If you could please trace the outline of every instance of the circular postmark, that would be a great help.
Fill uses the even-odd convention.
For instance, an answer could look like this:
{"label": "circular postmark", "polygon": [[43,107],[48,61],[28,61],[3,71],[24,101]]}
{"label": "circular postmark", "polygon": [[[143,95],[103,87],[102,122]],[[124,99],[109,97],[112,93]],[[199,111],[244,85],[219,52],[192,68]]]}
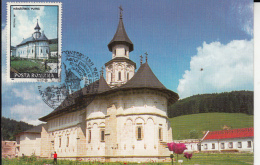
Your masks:
{"label": "circular postmark", "polygon": [[98,88],[98,82],[99,76],[98,71],[89,57],[88,57],[81,53],[74,51],[63,51],[62,54],[63,63],[62,64],[63,69],[62,70],[62,76],[63,77],[61,84],[56,86],[52,85],[45,88],[41,86],[38,86],[39,93],[42,97],[43,101],[50,107],[54,109],[58,108],[61,109],[69,106],[75,104],[76,100],[84,98],[86,98],[86,94],[92,93],[90,94],[88,99],[84,99],[89,103],[93,100]]}

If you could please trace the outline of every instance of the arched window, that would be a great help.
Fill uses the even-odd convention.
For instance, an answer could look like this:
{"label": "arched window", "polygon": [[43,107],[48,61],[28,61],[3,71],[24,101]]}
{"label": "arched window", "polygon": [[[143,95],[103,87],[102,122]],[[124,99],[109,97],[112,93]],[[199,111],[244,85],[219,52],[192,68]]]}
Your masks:
{"label": "arched window", "polygon": [[33,50],[32,48],[32,52],[33,54]]}
{"label": "arched window", "polygon": [[46,53],[48,53],[48,49],[46,49]]}
{"label": "arched window", "polygon": [[69,136],[67,136],[67,148],[69,145]]}
{"label": "arched window", "polygon": [[91,143],[91,130],[89,128],[89,134],[88,143]]}
{"label": "arched window", "polygon": [[116,50],[114,50],[114,54],[116,57]]}
{"label": "arched window", "polygon": [[118,75],[118,80],[121,80],[121,72],[119,70]]}
{"label": "arched window", "polygon": [[127,50],[125,48],[125,57],[127,54]]}
{"label": "arched window", "polygon": [[159,140],[163,140],[162,137],[162,128],[159,128]]}
{"label": "arched window", "polygon": [[42,50],[41,48],[41,52],[42,54]]}
{"label": "arched window", "polygon": [[138,133],[137,137],[138,135],[137,140],[141,140],[142,138],[142,128],[140,127],[138,127],[138,131],[137,135]]}
{"label": "arched window", "polygon": [[127,73],[127,82],[129,79],[129,73]]}
{"label": "arched window", "polygon": [[111,83],[112,81],[113,74],[111,72]]}
{"label": "arched window", "polygon": [[100,141],[103,142],[105,141],[105,130],[103,129],[101,129],[101,137]]}

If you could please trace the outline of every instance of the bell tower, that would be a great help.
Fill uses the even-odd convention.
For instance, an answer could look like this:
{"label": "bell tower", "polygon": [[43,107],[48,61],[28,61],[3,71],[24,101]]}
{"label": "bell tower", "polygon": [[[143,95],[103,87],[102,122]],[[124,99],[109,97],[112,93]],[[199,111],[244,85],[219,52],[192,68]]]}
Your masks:
{"label": "bell tower", "polygon": [[109,42],[108,47],[109,51],[112,52],[112,60],[111,60],[105,64],[106,70],[106,80],[110,87],[116,87],[120,86],[125,83],[132,78],[135,72],[136,66],[135,62],[129,59],[129,55],[131,51],[133,51],[134,47],[133,43],[132,43],[127,34],[124,27],[123,20],[122,12],[123,10],[121,6],[119,7],[120,13],[120,17],[118,25],[117,30],[112,40]]}

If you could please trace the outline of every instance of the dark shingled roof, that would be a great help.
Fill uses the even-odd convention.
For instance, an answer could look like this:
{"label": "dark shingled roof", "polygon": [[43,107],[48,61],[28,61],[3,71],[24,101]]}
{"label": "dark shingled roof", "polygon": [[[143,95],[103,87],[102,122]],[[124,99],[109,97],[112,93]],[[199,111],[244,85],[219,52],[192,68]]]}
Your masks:
{"label": "dark shingled roof", "polygon": [[[99,94],[110,90],[111,89],[107,83],[106,82],[103,76],[101,76],[100,79],[92,83],[78,91],[75,92],[71,94],[53,111],[49,114],[39,119],[39,120],[44,121],[50,117],[51,117],[54,115],[56,115],[65,112],[72,112],[78,110],[74,108],[72,108],[79,102],[88,102],[90,103],[94,98],[96,94]],[[79,99],[81,99],[82,98],[84,99],[80,101]],[[80,96],[81,98],[79,98]]]}
{"label": "dark shingled roof", "polygon": [[20,44],[16,45],[19,46],[30,42],[41,41],[49,41],[47,37],[46,38],[45,34],[41,33],[43,34],[38,38],[36,38],[36,39],[32,36],[23,40]]}
{"label": "dark shingled roof", "polygon": [[109,51],[112,51],[112,47],[117,44],[124,44],[128,46],[129,46],[129,52],[133,51],[133,44],[129,38],[125,30],[122,18],[120,18],[116,33],[115,34],[113,38],[108,45]]}
{"label": "dark shingled roof", "polygon": [[40,30],[41,29],[38,23],[38,19],[37,22],[35,29],[34,27],[35,31],[36,29]]}
{"label": "dark shingled roof", "polygon": [[34,127],[30,129],[20,133],[14,136],[18,136],[24,133],[41,133],[42,131],[42,126],[46,125],[45,124],[41,124],[37,126],[34,126]]}
{"label": "dark shingled roof", "polygon": [[28,42],[36,41],[35,40],[33,36],[30,37],[25,39],[23,39],[23,41],[19,44],[17,46],[25,44]]}
{"label": "dark shingled roof", "polygon": [[141,66],[133,77],[125,84],[120,87],[114,88],[110,88],[103,77],[103,76],[98,80],[84,88],[72,94],[68,98],[63,101],[61,105],[48,115],[41,118],[39,120],[43,121],[47,121],[49,118],[59,114],[71,112],[76,111],[81,108],[86,106],[93,101],[96,95],[100,95],[112,93],[119,91],[124,91],[136,89],[148,89],[153,90],[160,91],[168,95],[168,101],[169,105],[170,105],[176,102],[179,98],[178,94],[172,91],[167,89],[157,78],[152,71],[147,62],[141,65]]}
{"label": "dark shingled roof", "polygon": [[160,88],[166,89],[166,88],[157,78],[152,71],[148,64],[149,63],[145,63],[140,66],[140,67],[133,77],[125,84],[120,88],[124,88],[143,87]]}
{"label": "dark shingled roof", "polygon": [[35,40],[40,41],[48,41],[48,39],[43,32],[42,35],[38,38]]}

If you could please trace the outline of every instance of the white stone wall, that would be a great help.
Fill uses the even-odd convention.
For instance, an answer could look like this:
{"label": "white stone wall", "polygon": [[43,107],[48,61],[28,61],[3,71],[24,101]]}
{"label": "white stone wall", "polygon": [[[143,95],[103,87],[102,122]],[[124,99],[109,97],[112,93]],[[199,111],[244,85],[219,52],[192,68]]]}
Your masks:
{"label": "white stone wall", "polygon": [[[141,156],[159,156],[159,145],[163,142],[172,142],[172,131],[169,123],[167,119],[167,99],[160,93],[148,90],[144,90],[139,93],[123,93],[121,95],[102,97],[97,98],[87,107],[86,118],[87,122],[86,123],[87,127],[86,131],[87,143],[87,155],[96,156],[105,154],[107,140],[105,143],[100,141],[101,137],[100,131],[110,124],[105,122],[105,118],[107,118],[107,107],[114,104],[116,108],[116,128],[117,132],[116,137],[116,143],[112,144],[114,156]],[[142,138],[137,140],[137,131],[138,127],[142,127]],[[159,127],[162,131],[162,137],[159,141]],[[91,130],[91,142],[88,143],[89,134],[89,130]],[[110,133],[106,131],[105,134]]]}
{"label": "white stone wall", "polygon": [[48,132],[54,132],[52,131],[68,128],[74,126],[83,121],[81,120],[80,116],[81,112],[80,111],[76,111],[78,112],[75,112],[63,115],[59,117],[57,117],[48,121]]}
{"label": "white stone wall", "polygon": [[49,45],[47,41],[41,41],[37,42],[31,42],[17,47],[16,56],[22,58],[28,58],[35,59],[33,58],[40,59],[47,59],[49,58],[50,50]]}
{"label": "white stone wall", "polygon": [[[126,62],[113,62],[112,64],[107,66],[106,69],[106,80],[108,84],[113,85],[120,84],[124,84],[134,76],[135,70],[134,66],[129,64]],[[119,71],[121,73],[121,77],[119,80]],[[112,75],[112,80],[111,78]]]}
{"label": "white stone wall", "polygon": [[119,45],[115,45],[112,49],[112,59],[118,57],[124,57],[129,59],[129,47],[125,45],[121,44],[117,44]]}
{"label": "white stone wall", "polygon": [[51,136],[52,135],[54,139],[53,140],[53,152],[56,151],[59,156],[59,157],[76,156],[77,156],[77,139],[78,141],[77,133],[78,129],[77,126],[73,126],[75,127],[65,128],[67,129],[58,130],[51,132]]}
{"label": "white stone wall", "polygon": [[20,140],[19,149],[18,156],[22,156],[23,153],[26,156],[31,156],[33,154],[37,155],[35,156],[40,156],[41,142],[41,134],[39,133],[24,133],[20,136]]}
{"label": "white stone wall", "polygon": [[[206,140],[202,141],[201,145],[201,151],[213,151],[230,150],[237,150],[243,152],[253,152],[254,148],[254,145],[253,138],[237,138],[235,139],[229,139],[211,140]],[[240,148],[239,149],[238,142],[241,142],[242,147]],[[248,141],[251,141],[251,147],[248,147]],[[221,143],[224,143],[224,149],[221,148]],[[230,147],[229,143],[231,142],[233,143],[233,147]],[[215,149],[212,149],[212,144],[215,144]]]}

